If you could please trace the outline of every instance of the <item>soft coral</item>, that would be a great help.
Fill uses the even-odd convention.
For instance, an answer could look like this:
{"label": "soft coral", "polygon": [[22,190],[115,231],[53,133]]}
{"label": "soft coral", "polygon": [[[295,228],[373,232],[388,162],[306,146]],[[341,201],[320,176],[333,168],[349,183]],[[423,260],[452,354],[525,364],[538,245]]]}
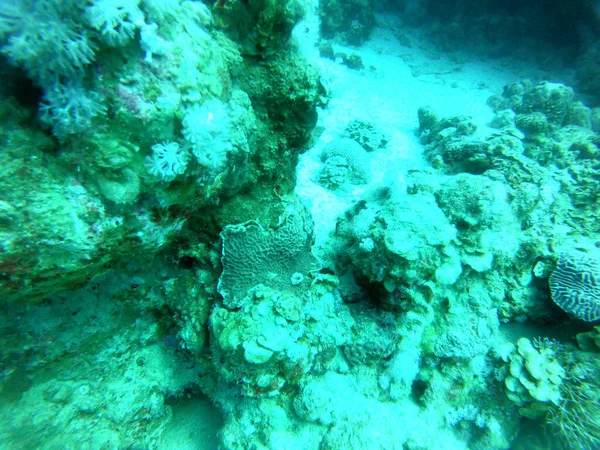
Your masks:
{"label": "soft coral", "polygon": [[40,110],[41,116],[41,120],[51,126],[53,133],[57,138],[62,139],[71,134],[82,132],[90,128],[93,118],[99,114],[103,114],[106,110],[102,102],[102,97],[98,93],[84,89],[81,85],[75,82],[72,82],[65,85],[57,84],[46,90]]}
{"label": "soft coral", "polygon": [[144,15],[138,7],[139,0],[96,0],[93,5],[87,8],[87,17],[91,26],[101,32],[102,38],[106,43],[112,46],[121,46],[127,43],[134,36],[136,29],[144,23]]}
{"label": "soft coral", "polygon": [[4,42],[1,51],[7,55],[14,64],[23,67],[33,81],[44,87],[75,77],[81,72],[83,67],[94,60],[94,46],[87,31],[79,19],[83,13],[82,2],[59,0],[12,0],[0,0],[0,36]]}

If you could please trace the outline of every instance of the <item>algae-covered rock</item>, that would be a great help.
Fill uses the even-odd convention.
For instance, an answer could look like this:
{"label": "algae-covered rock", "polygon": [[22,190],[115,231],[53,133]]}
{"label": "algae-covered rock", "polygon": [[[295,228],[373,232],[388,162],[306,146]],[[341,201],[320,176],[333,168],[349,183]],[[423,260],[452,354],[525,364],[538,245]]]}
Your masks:
{"label": "algae-covered rock", "polygon": [[[560,83],[553,83],[545,81],[534,84],[529,80],[524,80],[505,87],[501,97],[497,97],[489,100],[495,111],[510,109],[516,113],[525,115],[520,119],[521,125],[529,131],[538,130],[545,128],[541,114],[545,117],[548,123],[554,126],[576,125],[590,127],[590,110],[582,104],[574,100],[574,92],[572,88]],[[519,119],[516,124],[519,125]],[[529,114],[537,114],[532,116]]]}
{"label": "algae-covered rock", "polygon": [[211,347],[213,357],[223,361],[216,367],[220,380],[238,385],[237,390],[246,397],[278,396],[285,385],[287,389],[299,383],[323,357],[331,349],[348,342],[353,321],[346,308],[341,306],[339,297],[331,294],[317,294],[312,290],[299,295],[276,291],[261,284],[248,291],[239,309],[232,310],[217,306],[210,315]]}
{"label": "algae-covered rock", "polygon": [[231,39],[239,43],[243,54],[254,57],[259,56],[265,58],[269,58],[280,54],[288,49],[291,31],[294,26],[304,15],[304,6],[299,0],[292,0],[276,1],[272,0],[249,0],[244,2],[240,1],[223,2],[214,9],[216,27],[224,30]]}
{"label": "algae-covered rock", "polygon": [[456,230],[439,208],[433,195],[425,193],[407,194],[393,194],[387,190],[369,193],[339,219],[336,234],[340,251],[335,257],[337,265],[344,267],[347,263],[357,276],[365,277],[372,282],[385,284],[387,291],[392,292],[396,287],[404,284],[413,285],[433,276],[440,267],[450,263],[455,256],[450,250],[451,244],[456,235]]}
{"label": "algae-covered rock", "polygon": [[[460,241],[461,263],[478,272],[491,273],[495,265],[515,274],[512,282],[507,276],[502,284],[513,285],[499,309],[503,317],[516,316],[524,313],[539,317],[553,314],[544,301],[543,287],[532,275],[532,269],[540,259],[549,262],[553,258],[548,246],[565,240],[561,222],[577,237],[597,230],[597,210],[598,184],[594,181],[598,169],[592,161],[597,153],[597,136],[589,129],[590,109],[576,100],[572,89],[562,84],[544,82],[535,84],[527,80],[504,87],[503,95],[491,97],[487,102],[497,113],[495,126],[499,131],[474,134],[468,120],[457,117],[445,119],[437,117],[431,108],[420,108],[418,133],[425,148],[425,156],[433,166],[451,176],[465,172],[470,175],[458,182],[459,178],[441,184],[441,189],[430,187],[423,181],[416,188],[435,192],[438,203],[457,228]],[[482,208],[491,192],[496,199],[484,209],[491,213],[490,222],[475,225],[467,216],[460,218],[461,211],[470,204]],[[462,191],[476,198],[473,203],[460,193],[459,183],[466,185],[466,179],[473,176],[486,176],[490,181],[480,180]],[[519,130],[510,123],[513,116]],[[560,247],[566,249],[571,245],[566,242]],[[536,230],[546,230],[540,235]]]}
{"label": "algae-covered rock", "polygon": [[377,130],[375,126],[368,122],[357,120],[353,120],[347,125],[342,134],[342,137],[351,138],[360,144],[366,151],[371,152],[386,146],[388,139],[384,134]]}
{"label": "algae-covered rock", "polygon": [[527,135],[536,135],[543,134],[547,131],[548,127],[548,121],[546,117],[543,113],[539,112],[532,112],[534,113],[521,114],[517,114],[515,118],[515,123],[517,127]]}
{"label": "algae-covered rock", "polygon": [[474,136],[476,126],[469,117],[459,116],[450,118],[438,119],[431,108],[423,107],[418,110],[419,126],[418,133],[421,141],[425,146],[425,155],[435,168],[448,168],[455,173],[461,171],[479,174],[490,168],[489,151],[489,144]]}
{"label": "algae-covered rock", "polygon": [[581,350],[586,351],[600,351],[600,327],[596,326],[593,330],[584,333],[580,333],[576,335],[577,342]]}
{"label": "algae-covered rock", "polygon": [[436,340],[433,351],[435,355],[441,358],[463,358],[468,359],[485,353],[494,341],[498,328],[498,322],[496,317],[492,314],[487,316],[479,316],[469,313],[465,313],[458,315],[448,315],[446,325],[442,328],[445,330]]}
{"label": "algae-covered rock", "polygon": [[99,448],[117,445],[125,447],[140,445],[150,448],[155,447],[173,417],[170,398],[176,398],[184,388],[197,380],[197,372],[177,356],[177,349],[166,340],[161,326],[139,298],[156,277],[157,266],[144,271],[146,278],[122,272],[104,275],[84,289],[68,290],[46,297],[44,303],[35,305],[18,303],[3,306],[1,334],[4,350],[0,358],[0,369],[3,374],[0,387],[5,403],[0,410],[1,433],[4,446],[8,448],[67,447]]}
{"label": "algae-covered rock", "polygon": [[3,300],[28,298],[32,300],[59,290],[85,284],[91,277],[103,271],[103,265],[111,259],[109,248],[124,240],[127,227],[121,215],[107,211],[103,202],[93,187],[83,185],[75,174],[67,172],[55,158],[56,144],[41,132],[27,128],[21,123],[14,121],[22,112],[12,102],[4,101],[4,109],[20,112],[12,117],[3,117],[4,148],[0,155],[2,175],[0,179],[0,195],[2,199],[0,210],[0,245],[2,249],[0,257],[0,285],[5,294]]}
{"label": "algae-covered rock", "polygon": [[321,30],[323,37],[328,38],[339,36],[346,42],[353,45],[360,45],[368,38],[375,24],[374,7],[374,2],[371,0],[352,0],[348,1],[334,0],[325,0],[319,3],[319,15],[321,19]]}

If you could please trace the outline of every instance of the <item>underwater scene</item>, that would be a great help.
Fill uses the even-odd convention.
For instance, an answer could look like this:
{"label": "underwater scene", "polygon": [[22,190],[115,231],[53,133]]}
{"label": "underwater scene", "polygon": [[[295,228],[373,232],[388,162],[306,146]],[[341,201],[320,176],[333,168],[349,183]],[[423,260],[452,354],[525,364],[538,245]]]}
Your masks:
{"label": "underwater scene", "polygon": [[0,0],[0,450],[600,450],[600,0]]}

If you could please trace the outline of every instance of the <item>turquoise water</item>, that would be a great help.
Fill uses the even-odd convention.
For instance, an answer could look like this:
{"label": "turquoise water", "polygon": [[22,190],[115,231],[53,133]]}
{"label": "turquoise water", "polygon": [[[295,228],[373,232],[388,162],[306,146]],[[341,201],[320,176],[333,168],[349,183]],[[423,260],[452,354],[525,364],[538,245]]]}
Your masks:
{"label": "turquoise water", "polygon": [[600,127],[598,45],[600,10],[594,1],[555,2],[316,0],[232,0],[212,2],[169,0],[0,0],[0,268],[0,449],[327,449],[474,449],[600,449],[600,250],[599,233]]}

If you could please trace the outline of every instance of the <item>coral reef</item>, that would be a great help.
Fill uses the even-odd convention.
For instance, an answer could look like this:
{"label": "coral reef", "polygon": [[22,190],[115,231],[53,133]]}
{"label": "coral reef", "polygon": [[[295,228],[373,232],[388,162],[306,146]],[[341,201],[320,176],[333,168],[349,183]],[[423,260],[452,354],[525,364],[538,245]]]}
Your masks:
{"label": "coral reef", "polygon": [[[593,407],[588,393],[579,397],[577,391],[589,382],[578,379],[578,369],[565,355],[582,362],[584,354],[545,337],[531,341],[521,335],[507,340],[505,325],[526,320],[542,323],[569,319],[552,304],[549,288],[556,303],[579,319],[594,320],[595,292],[595,264],[590,256],[568,257],[575,248],[593,253],[594,243],[587,238],[598,211],[591,200],[596,166],[590,159],[597,138],[569,87],[544,83],[536,85],[524,82],[506,87],[504,98],[494,97],[489,101],[498,113],[493,123],[498,131],[480,134],[468,116],[438,119],[430,108],[420,108],[418,133],[432,168],[408,172],[401,181],[367,190],[338,220],[331,249],[323,255],[330,267],[353,278],[358,285],[353,290],[344,283],[339,287],[350,303],[356,289],[375,306],[387,312],[403,337],[381,384],[395,401],[410,393],[424,409],[433,408],[443,412],[447,425],[456,429],[471,448],[507,448],[518,425],[518,416],[537,421],[548,421],[556,430],[564,420],[563,438],[572,433],[574,441],[584,442],[583,448],[593,448],[594,436],[586,441],[584,429],[595,430],[593,421],[576,427],[574,417]],[[360,349],[362,358],[386,354],[385,342],[377,338],[379,346]],[[593,332],[579,337],[586,349],[597,351]],[[352,362],[356,351],[349,346],[345,357]],[[554,150],[544,158],[542,152],[549,147]],[[573,396],[580,400],[582,410],[572,401]],[[591,195],[579,202],[578,195]],[[404,342],[413,348],[402,350]]]}
{"label": "coral reef", "polygon": [[[233,270],[229,252],[221,267],[220,232],[229,250],[234,242],[232,228],[242,223],[260,239],[259,222],[272,227],[289,204],[284,201],[293,187],[295,166],[316,122],[316,108],[326,100],[315,69],[289,45],[291,30],[303,13],[299,2],[249,1],[253,13],[248,16],[244,2],[233,2],[222,10],[200,2],[169,0],[66,2],[42,1],[4,2],[0,7],[0,49],[14,69],[0,99],[2,138],[0,196],[0,286],[2,293],[0,387],[4,397],[0,410],[0,439],[7,448],[69,447],[90,448],[158,447],[181,399],[209,395],[218,403],[217,386],[226,385],[229,366],[219,371],[210,358],[230,356],[231,347],[209,346],[209,323],[217,324],[218,279],[222,275],[223,292]],[[337,282],[331,275],[310,274],[315,261],[309,252],[312,235],[310,228],[301,236],[292,215],[278,229],[287,231],[290,244],[301,242],[287,257],[304,259],[305,264],[285,274],[290,302],[275,302],[273,327],[259,328],[245,340],[250,354],[282,327],[281,320],[289,320],[290,337],[300,325],[311,346],[299,341],[280,350],[276,374],[294,387],[311,364],[326,367],[335,345],[325,339],[315,320],[324,317],[338,323],[340,343],[346,341],[352,318],[336,315],[341,301],[332,294],[318,306],[324,292],[307,301],[308,289],[326,291]],[[272,381],[260,376],[251,386],[267,391]],[[230,326],[251,317],[231,312]],[[281,292],[272,290],[265,298],[280,298]],[[18,93],[30,88],[32,101]],[[278,261],[285,272],[293,261]],[[255,365],[246,361],[249,377]],[[311,323],[300,322],[300,311]]]}
{"label": "coral reef", "polygon": [[[280,154],[292,147],[298,151],[307,140],[314,123],[307,118],[321,101],[318,81],[304,60],[294,53],[278,52],[275,60],[259,63],[244,58],[237,46],[216,28],[210,10],[200,2],[173,1],[161,6],[152,1],[117,2],[98,0],[84,10],[77,3],[48,1],[19,3],[18,8],[3,17],[3,51],[42,89],[39,122],[33,121],[30,113],[4,99],[6,138],[4,171],[1,186],[8,230],[22,230],[11,238],[8,234],[1,259],[2,283],[10,296],[34,298],[85,282],[131,252],[156,254],[188,220],[206,224],[209,210],[226,210],[228,200],[248,187],[269,192],[273,199],[289,190],[297,153]],[[95,50],[74,61],[48,49],[52,35],[42,33],[46,28],[64,34],[65,45],[75,57],[82,44]],[[264,108],[262,93],[256,96],[256,85],[267,92],[278,115],[256,116],[254,110]],[[52,218],[52,224],[22,227],[24,217]],[[233,81],[233,75],[245,64],[249,70],[242,83]],[[43,137],[39,124],[45,124],[59,142]],[[209,232],[217,237],[221,227],[232,221],[225,218]],[[282,17],[265,16],[261,20],[266,26]],[[292,30],[275,28],[280,41]],[[15,178],[14,173],[25,170],[34,176],[24,177]],[[38,22],[37,29],[21,26],[25,16],[29,25]],[[297,94],[290,96],[288,86],[294,84]],[[253,213],[241,218],[238,210],[236,220],[254,218]],[[29,247],[25,241],[47,244]],[[221,26],[226,26],[228,18],[221,18]],[[292,111],[299,106],[303,114]],[[278,216],[277,210],[268,220]]]}
{"label": "coral reef", "polygon": [[[599,444],[600,301],[598,293],[600,109],[588,107],[573,88],[560,82],[522,80],[490,98],[485,121],[463,115],[442,117],[425,105],[407,122],[398,121],[396,103],[367,99],[382,111],[354,111],[341,101],[331,106],[340,116],[319,115],[329,96],[320,81],[332,76],[332,93],[360,79],[378,80],[388,70],[375,59],[388,48],[408,66],[409,54],[395,48],[399,22],[375,13],[393,2],[265,0],[203,2],[183,0],[0,1],[0,50],[9,68],[0,95],[0,393],[0,440],[3,448],[184,448],[168,439],[213,416],[218,428],[205,445],[227,449],[468,449],[504,450],[521,446],[529,428],[556,432],[556,446],[596,449]],[[427,10],[436,9],[422,36],[460,37],[482,7],[474,2],[450,2],[447,8],[425,1],[404,3],[408,21],[419,22]],[[491,27],[510,35],[537,6],[524,12],[516,4],[515,17]],[[327,61],[299,40],[320,28],[328,42],[314,40]],[[211,402],[205,419],[186,420],[179,412]],[[383,24],[367,47],[335,52],[332,45],[360,45],[370,38],[376,19]],[[474,41],[494,16],[485,14],[472,32]],[[435,90],[458,75],[453,71],[437,76]],[[488,87],[477,80],[478,96]],[[312,50],[317,66],[306,62]],[[489,51],[502,51],[505,41]]]}

